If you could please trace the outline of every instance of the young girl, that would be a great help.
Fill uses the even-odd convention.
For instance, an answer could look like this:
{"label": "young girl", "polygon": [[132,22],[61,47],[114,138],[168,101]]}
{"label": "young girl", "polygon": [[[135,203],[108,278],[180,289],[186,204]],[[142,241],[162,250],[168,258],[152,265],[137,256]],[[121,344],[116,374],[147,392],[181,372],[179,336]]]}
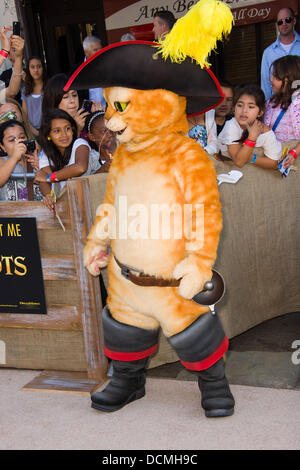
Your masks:
{"label": "young girl", "polygon": [[40,58],[36,57],[31,57],[28,61],[24,83],[24,88],[22,92],[22,107],[24,112],[27,116],[32,128],[32,132],[37,135],[40,127],[42,110],[43,95],[46,82],[46,75],[44,66]]}
{"label": "young girl", "polygon": [[196,140],[204,149],[209,154],[214,154],[218,152],[217,129],[215,119],[215,110],[211,110],[206,113],[194,116],[188,118],[189,130],[188,136]]}
{"label": "young girl", "polygon": [[[264,119],[265,124],[271,127],[276,126],[274,130],[277,139],[281,142],[295,141],[300,141],[300,57],[289,55],[276,60],[273,64],[273,74],[270,80],[272,85],[273,95],[268,101],[266,107],[266,111]],[[300,153],[300,142],[294,143],[289,147],[293,148],[289,151],[288,160],[284,165],[286,167],[292,164]]]}
{"label": "young girl", "polygon": [[92,149],[90,153],[90,159],[94,160],[95,162],[94,168],[96,173],[108,172],[111,162],[113,154],[116,148],[116,141],[115,134],[105,127],[104,111],[96,111],[88,116],[85,127],[88,139]]}
{"label": "young girl", "polygon": [[[6,156],[0,158],[0,200],[9,200],[28,199],[28,190],[25,178],[20,180],[13,181],[11,178],[11,173],[20,173],[24,174],[27,170],[26,165],[26,161],[34,165],[35,158],[37,160],[36,149],[33,156],[26,153],[26,146],[23,142],[28,139],[25,129],[22,123],[15,120],[9,120],[0,125],[0,146]],[[33,189],[34,193],[34,200],[41,200],[41,196],[38,190],[38,187],[34,185]]]}
{"label": "young girl", "polygon": [[[252,163],[263,168],[276,169],[282,154],[282,148],[281,144],[276,138],[274,132],[261,121],[264,113],[265,105],[265,99],[263,91],[256,85],[249,84],[242,87],[237,91],[234,97],[234,118],[227,122],[224,128],[218,137],[221,153],[230,157],[237,166],[241,167],[248,163]],[[262,156],[258,154],[258,148],[261,148]]]}
{"label": "young girl", "polygon": [[[54,210],[54,205],[50,196],[51,188],[51,184],[55,182],[64,181],[71,178],[83,175],[85,173],[89,174],[88,169],[90,146],[86,140],[81,138],[77,138],[77,127],[73,118],[66,112],[60,109],[52,109],[43,118],[39,134],[40,144],[43,149],[39,156],[39,166],[40,170],[37,173],[34,181],[39,184],[41,191],[44,196],[44,202],[50,210]],[[63,183],[60,188],[64,185]]]}

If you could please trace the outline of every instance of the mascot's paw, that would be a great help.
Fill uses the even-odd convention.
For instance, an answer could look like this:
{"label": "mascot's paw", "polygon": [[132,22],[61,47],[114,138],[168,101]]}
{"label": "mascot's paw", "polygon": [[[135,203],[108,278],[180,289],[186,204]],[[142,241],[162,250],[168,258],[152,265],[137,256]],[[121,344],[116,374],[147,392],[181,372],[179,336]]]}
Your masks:
{"label": "mascot's paw", "polygon": [[100,272],[100,269],[106,267],[108,263],[109,255],[105,246],[100,245],[93,242],[88,242],[84,249],[83,253],[84,261],[84,265],[93,276],[98,276]]}
{"label": "mascot's paw", "polygon": [[176,279],[181,279],[178,289],[179,294],[184,298],[188,299],[192,299],[196,294],[203,290],[204,286],[206,282],[211,280],[212,276],[212,270],[204,264],[200,265],[199,261],[192,256],[186,258],[176,265],[174,270],[173,275]]}

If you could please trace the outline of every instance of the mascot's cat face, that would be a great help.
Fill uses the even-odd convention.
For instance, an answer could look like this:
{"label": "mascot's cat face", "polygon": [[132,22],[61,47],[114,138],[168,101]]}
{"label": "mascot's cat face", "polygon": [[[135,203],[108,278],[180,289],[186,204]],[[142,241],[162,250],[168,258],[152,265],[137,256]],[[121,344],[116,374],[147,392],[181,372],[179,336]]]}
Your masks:
{"label": "mascot's cat face", "polygon": [[185,117],[186,99],[166,90],[137,90],[120,87],[104,88],[104,95],[108,104],[105,116],[107,120],[106,126],[112,131],[117,133],[117,138],[120,143],[126,143],[133,142],[137,143],[146,141],[163,129],[175,125],[176,129],[185,132],[186,115]]}

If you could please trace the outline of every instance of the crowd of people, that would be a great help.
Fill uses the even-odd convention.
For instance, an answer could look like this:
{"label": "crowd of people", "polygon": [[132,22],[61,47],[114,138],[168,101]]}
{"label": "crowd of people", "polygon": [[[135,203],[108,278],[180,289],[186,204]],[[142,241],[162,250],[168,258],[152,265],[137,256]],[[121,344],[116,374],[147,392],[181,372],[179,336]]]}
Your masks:
{"label": "crowd of people", "polygon": [[[115,135],[106,128],[104,116],[106,104],[101,88],[84,90],[80,97],[76,90],[71,90],[65,93],[63,89],[68,79],[67,75],[61,73],[48,78],[44,64],[41,58],[34,56],[29,58],[24,69],[23,60],[24,41],[20,36],[8,35],[12,28],[4,26],[0,32],[2,48],[0,56],[0,66],[8,56],[12,64],[12,68],[4,71],[0,77],[3,84],[0,100],[0,200],[16,200],[28,198],[28,181],[25,175],[35,173],[33,194],[34,200],[43,200],[50,210],[55,210],[51,190],[55,182],[55,192],[59,193],[68,178],[108,171],[116,144]],[[89,35],[83,42],[85,60],[102,48],[100,39]],[[34,139],[34,149],[29,149],[26,143]],[[18,178],[14,180],[16,174],[24,174],[24,179]]]}
{"label": "crowd of people", "polygon": [[[54,210],[54,203],[50,193],[54,182],[56,189],[64,187],[66,179],[108,171],[117,143],[115,135],[106,128],[104,115],[106,104],[101,87],[83,91],[80,96],[76,90],[64,91],[68,76],[61,73],[48,78],[43,60],[35,56],[29,58],[24,69],[23,62],[24,39],[11,33],[12,27],[3,27],[0,32],[2,49],[0,53],[0,67],[9,56],[12,67],[1,74],[0,79],[4,84],[0,92],[0,200],[27,199],[26,179],[13,183],[12,174],[31,171],[35,173],[33,197],[37,200],[43,200],[50,210]],[[261,84],[246,84],[235,86],[217,76],[225,99],[214,109],[200,115],[188,117],[189,129],[188,136],[201,145],[208,153],[218,159],[231,160],[239,167],[249,163],[267,169],[280,169],[286,176],[300,153],[300,37],[295,30],[296,19],[293,10],[287,7],[278,12],[276,24],[278,39],[264,51],[261,67]],[[176,21],[171,12],[163,11],[155,13],[153,23],[154,40],[159,41],[169,33]],[[102,48],[101,40],[94,36],[87,36],[82,43],[86,60]],[[35,149],[28,149],[27,141],[35,139]],[[121,40],[134,40],[132,36],[122,36]],[[282,151],[289,142],[287,154]]]}

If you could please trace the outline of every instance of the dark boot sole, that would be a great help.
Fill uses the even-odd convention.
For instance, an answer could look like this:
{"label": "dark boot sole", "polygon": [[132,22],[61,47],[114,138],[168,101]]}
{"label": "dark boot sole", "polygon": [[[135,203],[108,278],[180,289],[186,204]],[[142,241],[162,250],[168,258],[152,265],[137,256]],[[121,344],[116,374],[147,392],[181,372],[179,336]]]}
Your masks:
{"label": "dark boot sole", "polygon": [[145,396],[145,387],[142,387],[142,388],[134,392],[128,397],[127,401],[117,405],[113,406],[103,404],[99,404],[92,401],[91,407],[98,410],[108,412],[112,412],[120,410],[122,408],[131,402],[139,399]]}
{"label": "dark boot sole", "polygon": [[232,409],[220,409],[206,410],[205,412],[205,416],[209,418],[215,418],[232,416],[234,413],[234,408],[230,408]]}

